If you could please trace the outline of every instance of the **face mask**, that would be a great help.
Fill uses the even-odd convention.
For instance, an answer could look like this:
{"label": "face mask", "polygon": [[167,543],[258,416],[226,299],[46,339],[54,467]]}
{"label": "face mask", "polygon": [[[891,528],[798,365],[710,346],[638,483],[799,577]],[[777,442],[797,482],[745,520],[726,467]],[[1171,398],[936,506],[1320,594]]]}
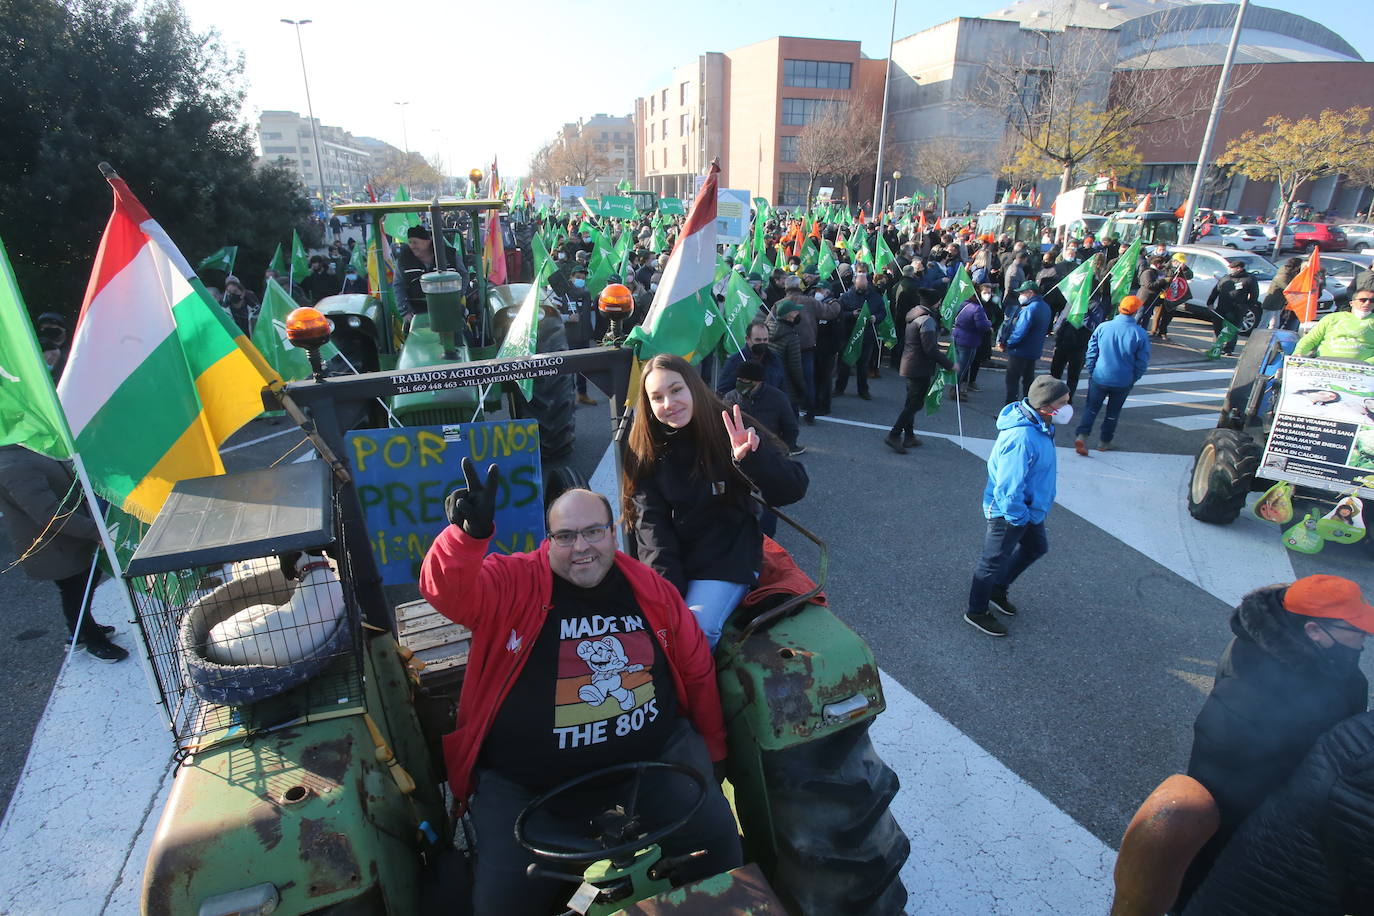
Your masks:
{"label": "face mask", "polygon": [[586,243],[590,243],[592,240],[590,235],[583,235],[582,240]]}
{"label": "face mask", "polygon": [[651,292],[656,291],[660,284],[656,282],[652,282],[649,287]]}
{"label": "face mask", "polygon": [[1027,296],[1018,297],[1018,301],[1023,305],[1027,304],[1031,301],[1031,297]]}
{"label": "face mask", "polygon": [[755,382],[751,380],[737,379],[735,387],[737,392],[742,395],[746,396],[752,393],[754,389]]}
{"label": "face mask", "polygon": [[1072,419],[1074,411],[1072,404],[1067,403],[1051,414],[1051,420],[1054,425],[1064,425],[1069,423]]}
{"label": "face mask", "polygon": [[1374,315],[1374,310],[1359,308],[1357,305],[1352,307],[1351,312],[1356,318],[1363,319],[1367,319],[1372,315]]}
{"label": "face mask", "polygon": [[586,280],[582,278],[574,278],[573,283],[574,286],[580,289],[585,288],[586,284]]}
{"label": "face mask", "polygon": [[346,280],[353,281],[357,280],[358,276],[355,272],[349,272],[346,276]]}
{"label": "face mask", "polygon": [[560,252],[556,255],[556,259],[560,261],[566,260],[566,252]]}
{"label": "face mask", "polygon": [[990,302],[992,299],[992,293],[983,293],[980,298],[984,302]]}
{"label": "face mask", "polygon": [[769,345],[766,343],[755,343],[750,346],[750,350],[755,356],[762,357],[769,351]]}
{"label": "face mask", "polygon": [[815,299],[819,302],[823,302],[825,299],[825,294],[823,291],[817,290],[814,294]]}
{"label": "face mask", "polygon": [[1337,642],[1322,652],[1323,660],[1328,670],[1336,672],[1350,672],[1358,669],[1362,649],[1355,649]]}

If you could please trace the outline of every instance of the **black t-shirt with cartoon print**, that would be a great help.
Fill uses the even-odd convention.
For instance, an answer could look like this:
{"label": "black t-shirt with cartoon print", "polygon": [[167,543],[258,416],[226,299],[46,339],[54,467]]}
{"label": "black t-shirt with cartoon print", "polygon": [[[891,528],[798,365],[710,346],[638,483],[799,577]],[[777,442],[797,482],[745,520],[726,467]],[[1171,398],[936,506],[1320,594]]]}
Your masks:
{"label": "black t-shirt with cartoon print", "polygon": [[658,759],[677,721],[678,700],[666,659],[623,573],[613,566],[601,583],[592,588],[581,588],[554,574],[550,611],[526,662],[499,711],[483,743],[478,763],[534,791],[543,791],[591,770],[619,763]]}

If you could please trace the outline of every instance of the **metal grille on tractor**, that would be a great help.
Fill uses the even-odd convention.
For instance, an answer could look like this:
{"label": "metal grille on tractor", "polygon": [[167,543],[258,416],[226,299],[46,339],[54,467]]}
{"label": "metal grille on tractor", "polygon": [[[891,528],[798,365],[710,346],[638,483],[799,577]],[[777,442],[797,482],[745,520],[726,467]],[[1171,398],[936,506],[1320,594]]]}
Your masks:
{"label": "metal grille on tractor", "polygon": [[178,483],[129,564],[125,579],[137,613],[136,620],[179,754],[186,755],[229,740],[246,741],[291,725],[358,712],[364,707],[360,627],[347,552],[339,537],[338,508],[326,464],[316,461],[281,468],[189,480]]}

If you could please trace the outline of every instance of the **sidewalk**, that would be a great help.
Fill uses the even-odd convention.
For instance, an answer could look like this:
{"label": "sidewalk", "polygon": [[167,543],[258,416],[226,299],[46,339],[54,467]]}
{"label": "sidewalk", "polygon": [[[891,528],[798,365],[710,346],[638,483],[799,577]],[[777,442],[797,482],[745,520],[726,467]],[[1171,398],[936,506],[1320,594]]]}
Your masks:
{"label": "sidewalk", "polygon": [[[0,860],[8,863],[5,880],[0,883],[0,914],[7,916],[91,916],[97,914],[137,915],[144,861],[170,779],[171,743],[142,669],[134,657],[117,664],[104,664],[79,649],[65,661],[35,735],[22,773],[0,829]],[[106,582],[98,589],[92,603],[96,619],[122,622],[129,616],[117,583]],[[131,624],[121,623],[118,641],[133,652],[138,641]]]}

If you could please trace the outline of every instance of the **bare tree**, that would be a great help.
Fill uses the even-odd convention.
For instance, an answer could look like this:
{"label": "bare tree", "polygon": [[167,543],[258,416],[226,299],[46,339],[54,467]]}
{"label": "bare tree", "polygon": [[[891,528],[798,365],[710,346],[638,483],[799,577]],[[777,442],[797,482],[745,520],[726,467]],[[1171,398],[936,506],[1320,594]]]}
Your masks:
{"label": "bare tree", "polygon": [[540,188],[549,193],[556,192],[559,177],[554,174],[553,167],[555,144],[551,142],[543,145],[532,155],[529,165],[529,180],[533,188]]}
{"label": "bare tree", "polygon": [[602,153],[597,150],[590,136],[579,136],[565,138],[554,148],[552,156],[552,169],[555,175],[567,184],[582,186],[589,184],[593,178],[608,171],[611,166],[610,160]]}
{"label": "bare tree", "polygon": [[1209,92],[1216,87],[1207,74],[1150,68],[1151,48],[1145,48],[1132,57],[1130,69],[1117,69],[1117,33],[1106,30],[1078,28],[1035,33],[1034,49],[1018,54],[1009,49],[987,55],[982,78],[975,83],[967,100],[1008,122],[1009,131],[1020,140],[1020,156],[1041,159],[1060,174],[1060,194],[1072,187],[1076,173],[1112,156],[1114,151],[1131,147],[1142,130],[1188,119],[1210,106]]}
{"label": "bare tree", "polygon": [[404,184],[413,198],[437,195],[443,191],[444,176],[420,154],[416,152],[404,153],[400,151],[393,151],[383,161],[382,168],[376,179],[378,183],[384,186],[393,187]]}
{"label": "bare tree", "polygon": [[823,176],[839,175],[849,163],[851,156],[850,116],[847,105],[831,100],[827,104],[821,105],[815,117],[803,127],[798,136],[797,149],[797,164],[803,168],[808,177],[808,184],[803,206],[810,208],[818,181]]}
{"label": "bare tree", "polygon": [[951,137],[946,137],[926,141],[915,147],[911,153],[910,164],[917,178],[935,188],[939,196],[940,218],[948,213],[947,193],[950,186],[979,171],[986,157],[983,151],[967,141]]}

